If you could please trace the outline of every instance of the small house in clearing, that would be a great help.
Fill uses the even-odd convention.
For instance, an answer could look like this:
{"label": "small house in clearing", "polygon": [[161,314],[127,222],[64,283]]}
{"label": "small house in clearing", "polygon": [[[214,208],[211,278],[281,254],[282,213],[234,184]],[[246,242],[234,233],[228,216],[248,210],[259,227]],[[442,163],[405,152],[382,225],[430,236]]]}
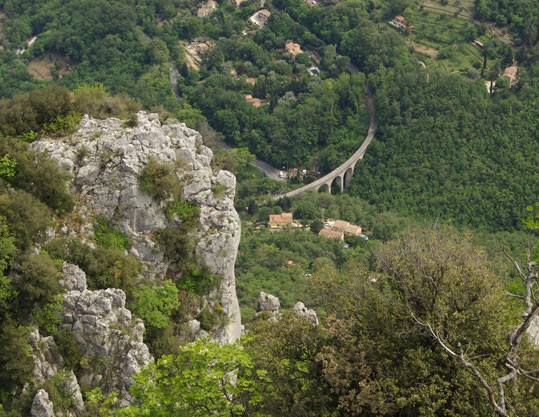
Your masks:
{"label": "small house in clearing", "polygon": [[268,223],[270,228],[281,228],[288,225],[292,226],[293,221],[293,217],[292,213],[284,213],[280,214],[270,214],[269,217],[269,221]]}
{"label": "small house in clearing", "polygon": [[482,49],[484,49],[484,44],[478,40],[475,40],[471,43],[473,44],[479,48]]}

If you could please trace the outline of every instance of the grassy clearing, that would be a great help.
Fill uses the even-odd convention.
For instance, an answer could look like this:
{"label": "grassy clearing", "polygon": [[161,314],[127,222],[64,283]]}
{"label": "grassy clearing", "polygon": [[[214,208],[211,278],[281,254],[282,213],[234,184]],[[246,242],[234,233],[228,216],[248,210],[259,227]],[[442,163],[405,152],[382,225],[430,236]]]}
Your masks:
{"label": "grassy clearing", "polygon": [[72,72],[71,67],[72,63],[62,55],[57,53],[48,53],[34,59],[28,64],[28,72],[35,78],[41,80],[53,80],[53,73],[55,72],[59,79]]}

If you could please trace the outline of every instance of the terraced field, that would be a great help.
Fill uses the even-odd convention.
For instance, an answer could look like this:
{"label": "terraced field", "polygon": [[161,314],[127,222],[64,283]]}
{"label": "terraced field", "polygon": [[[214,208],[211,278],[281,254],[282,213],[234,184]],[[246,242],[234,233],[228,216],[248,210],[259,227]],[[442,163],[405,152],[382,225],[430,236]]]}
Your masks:
{"label": "terraced field", "polygon": [[[427,66],[438,68],[449,73],[467,71],[483,64],[482,52],[478,47],[471,44],[466,35],[477,25],[473,18],[473,12],[474,4],[473,0],[452,0],[443,6],[440,1],[431,0],[426,2],[417,10],[408,11],[406,17],[409,23],[413,25],[408,41],[409,45],[413,46],[419,57]],[[476,38],[485,44],[491,35],[503,40],[507,38],[499,28],[494,33],[491,28],[487,26],[487,34]]]}

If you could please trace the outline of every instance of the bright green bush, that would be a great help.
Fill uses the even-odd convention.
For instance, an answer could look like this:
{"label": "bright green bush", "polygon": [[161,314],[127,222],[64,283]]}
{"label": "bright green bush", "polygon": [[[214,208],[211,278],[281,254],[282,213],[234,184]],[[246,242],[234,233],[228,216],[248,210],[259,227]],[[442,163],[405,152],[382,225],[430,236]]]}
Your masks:
{"label": "bright green bush", "polygon": [[194,226],[199,217],[200,213],[200,207],[194,205],[178,197],[169,203],[167,209],[167,218],[170,220],[175,218],[182,221],[185,225]]}
{"label": "bright green bush", "polygon": [[53,297],[53,299],[47,304],[41,307],[38,307],[33,310],[33,318],[38,325],[39,330],[42,334],[47,335],[54,333],[63,321],[60,317],[60,312],[62,307],[64,296],[60,294]]}
{"label": "bright green bush", "polygon": [[97,244],[107,249],[117,249],[126,250],[131,247],[131,243],[126,235],[119,230],[112,228],[106,218],[102,216],[98,216],[94,225],[94,239]]}
{"label": "bright green bush", "polygon": [[142,285],[134,289],[135,302],[133,306],[134,311],[143,319],[145,324],[154,327],[162,329],[169,325],[169,318],[173,310],[177,309],[179,305],[178,298],[178,290],[172,281],[168,280],[161,286],[150,286]]}

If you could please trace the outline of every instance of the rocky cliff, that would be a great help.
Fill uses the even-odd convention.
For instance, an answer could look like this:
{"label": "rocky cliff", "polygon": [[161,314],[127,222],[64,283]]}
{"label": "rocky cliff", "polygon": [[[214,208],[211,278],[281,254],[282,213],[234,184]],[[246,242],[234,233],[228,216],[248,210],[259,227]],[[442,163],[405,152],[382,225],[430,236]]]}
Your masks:
{"label": "rocky cliff", "polygon": [[200,207],[200,218],[196,234],[196,252],[201,262],[222,279],[216,292],[225,315],[224,325],[212,330],[212,336],[221,343],[233,342],[241,335],[241,320],[235,288],[234,266],[240,237],[240,221],[233,204],[235,189],[235,177],[227,171],[213,172],[210,163],[214,153],[203,145],[201,135],[181,123],[162,124],[157,115],[138,112],[138,126],[128,127],[119,119],[96,120],[85,115],[77,132],[65,139],[44,138],[32,145],[35,149],[47,152],[60,163],[71,177],[70,186],[72,191],[79,199],[76,211],[89,222],[80,228],[79,233],[91,232],[91,218],[97,214],[104,216],[127,235],[133,244],[130,252],[145,264],[145,275],[152,277],[164,274],[174,259],[167,259],[152,238],[156,232],[168,226],[174,226],[174,220],[169,220],[165,214],[165,202],[156,200],[140,189],[140,174],[150,159],[174,165],[181,185],[180,198]]}
{"label": "rocky cliff", "polygon": [[[199,134],[179,122],[162,124],[157,115],[139,112],[137,125],[129,128],[119,119],[96,120],[85,116],[76,132],[67,138],[43,138],[32,145],[36,150],[47,152],[59,162],[69,176],[69,186],[77,201],[74,217],[78,221],[58,225],[56,234],[78,237],[93,246],[93,226],[98,215],[102,216],[115,228],[127,235],[132,245],[128,251],[143,264],[142,279],[158,282],[178,272],[173,266],[178,261],[159,246],[155,237],[164,228],[182,233],[181,221],[166,214],[168,205],[175,198],[199,207],[200,213],[193,234],[196,259],[220,279],[219,284],[202,298],[202,309],[218,308],[225,317],[211,328],[204,328],[195,316],[186,317],[186,333],[193,338],[209,335],[220,343],[231,343],[241,336],[241,321],[235,286],[234,267],[240,236],[240,220],[234,208],[235,177],[227,171],[214,172],[210,165],[213,155],[211,150],[203,145]],[[140,319],[135,320],[125,306],[126,296],[120,289],[87,290],[85,273],[75,265],[65,263],[63,267],[63,280],[59,283],[66,292],[61,314],[64,327],[70,327],[85,357],[101,361],[97,369],[90,367],[76,377],[63,378],[75,385],[100,386],[104,392],[118,391],[121,401],[129,401],[128,389],[132,382],[132,375],[153,359],[143,341],[144,325]],[[180,185],[177,195],[157,199],[141,190],[141,173],[151,160],[170,166]],[[42,339],[34,333],[33,345],[51,347],[34,353],[36,379],[46,380],[61,371],[63,363],[51,338]],[[51,410],[46,390],[40,390],[36,396],[33,415],[45,416]]]}

